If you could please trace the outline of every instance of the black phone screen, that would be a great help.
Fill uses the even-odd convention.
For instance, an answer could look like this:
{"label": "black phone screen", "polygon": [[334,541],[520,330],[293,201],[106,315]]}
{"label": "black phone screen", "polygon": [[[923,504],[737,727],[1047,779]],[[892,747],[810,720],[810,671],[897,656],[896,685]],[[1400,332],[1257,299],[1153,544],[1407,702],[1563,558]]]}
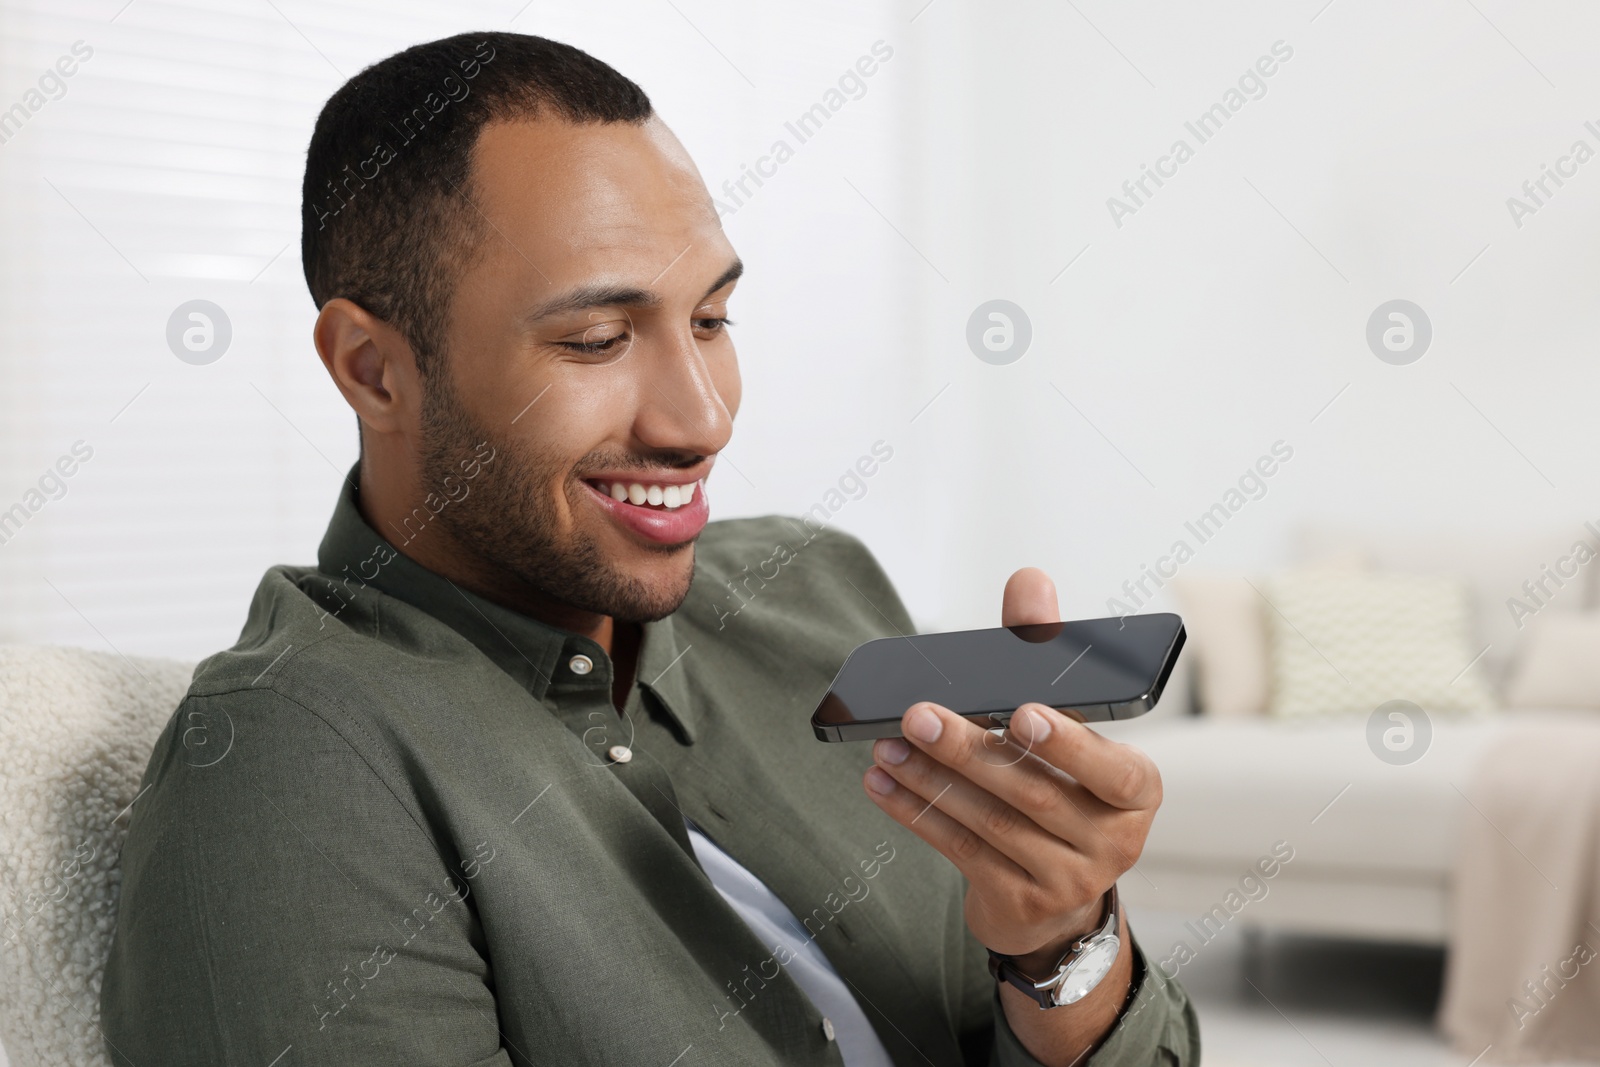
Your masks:
{"label": "black phone screen", "polygon": [[1161,613],[879,639],[858,646],[846,660],[813,717],[813,729],[821,740],[848,740],[899,735],[899,719],[910,706],[925,699],[998,727],[1023,703],[1043,703],[1090,722],[1140,715],[1156,703],[1185,637],[1179,616]]}

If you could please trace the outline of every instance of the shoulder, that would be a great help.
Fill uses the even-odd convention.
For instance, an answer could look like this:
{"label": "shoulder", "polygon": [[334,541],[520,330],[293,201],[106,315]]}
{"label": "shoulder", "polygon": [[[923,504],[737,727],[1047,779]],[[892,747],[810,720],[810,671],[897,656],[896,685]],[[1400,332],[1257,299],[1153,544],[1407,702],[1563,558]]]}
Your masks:
{"label": "shoulder", "polygon": [[249,606],[246,621],[234,645],[199,662],[189,689],[189,697],[215,697],[239,691],[272,690],[274,679],[283,675],[285,667],[349,630],[352,619],[341,619],[336,611],[329,611],[328,597],[316,588],[327,581],[314,567],[275,566],[269,569],[259,582]]}
{"label": "shoulder", "polygon": [[[330,576],[314,568],[281,566],[268,570],[257,587],[243,629],[233,647],[209,657],[197,666],[188,696],[223,700],[265,689],[316,714],[356,713],[375,700],[391,710],[439,699],[465,675],[481,673],[482,657],[470,640],[427,612],[359,581]],[[408,699],[380,700],[403,692]]]}
{"label": "shoulder", "polygon": [[470,681],[481,691],[495,679],[481,669],[482,658],[469,641],[416,608],[367,586],[338,587],[318,570],[302,567],[274,567],[263,576],[252,601],[246,623],[235,645],[202,661],[153,755],[149,773],[165,789],[186,789],[201,784],[192,772],[217,762],[239,780],[264,779],[291,790],[333,795],[353,773],[389,789],[415,819],[424,808],[410,787],[405,751],[416,742],[415,724],[459,701]]}

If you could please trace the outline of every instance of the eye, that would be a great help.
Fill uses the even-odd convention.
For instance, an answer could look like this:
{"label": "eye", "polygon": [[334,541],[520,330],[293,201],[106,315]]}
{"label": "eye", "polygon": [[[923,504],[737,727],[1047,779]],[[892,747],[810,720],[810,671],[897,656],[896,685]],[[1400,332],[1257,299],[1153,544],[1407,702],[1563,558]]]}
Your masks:
{"label": "eye", "polygon": [[[558,346],[576,353],[588,355],[601,355],[611,353],[625,346],[630,339],[630,334],[624,323],[617,322],[595,324],[586,329],[578,341],[564,340],[555,342]],[[615,333],[607,333],[613,329]]]}
{"label": "eye", "polygon": [[599,354],[611,351],[627,340],[627,334],[623,333],[600,341],[586,341],[574,342],[562,341],[557,343],[562,347],[572,351],[588,354]]}
{"label": "eye", "polygon": [[725,331],[726,327],[734,325],[734,321],[724,316],[723,317],[699,318],[691,320],[695,329],[703,331],[708,334],[714,335]]}

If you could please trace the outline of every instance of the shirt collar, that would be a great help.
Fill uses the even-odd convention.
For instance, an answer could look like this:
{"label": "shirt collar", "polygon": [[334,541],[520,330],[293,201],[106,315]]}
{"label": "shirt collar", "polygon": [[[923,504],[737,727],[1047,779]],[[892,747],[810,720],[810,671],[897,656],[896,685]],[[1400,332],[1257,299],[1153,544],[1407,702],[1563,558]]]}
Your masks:
{"label": "shirt collar", "polygon": [[[413,561],[393,542],[378,534],[361,515],[358,504],[359,461],[345,480],[328,527],[318,551],[318,568],[356,594],[365,585],[420,609],[462,635],[539,700],[544,702],[553,684],[586,681],[610,689],[612,662],[598,643],[585,636],[555,627],[487,600]],[[672,615],[644,625],[634,683],[653,695],[689,743],[694,741],[699,716],[690,697],[684,648],[680,648]],[[570,668],[574,656],[587,656],[594,668],[582,676]]]}

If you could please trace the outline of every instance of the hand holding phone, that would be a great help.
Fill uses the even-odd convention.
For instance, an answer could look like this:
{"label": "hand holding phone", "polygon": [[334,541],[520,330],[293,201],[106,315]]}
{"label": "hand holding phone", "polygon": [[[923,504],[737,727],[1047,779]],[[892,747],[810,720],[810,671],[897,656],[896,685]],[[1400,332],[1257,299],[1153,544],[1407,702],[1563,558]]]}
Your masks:
{"label": "hand holding phone", "polygon": [[[1002,609],[1003,629],[873,641],[853,652],[813,720],[823,737],[879,736],[862,786],[874,805],[947,858],[968,881],[965,915],[974,937],[1016,972],[998,990],[1007,1020],[1025,1047],[1058,1050],[1064,1059],[1085,1055],[1113,1025],[1133,983],[1127,924],[1110,891],[1141,851],[1161,798],[1160,775],[1148,756],[1085,725],[1085,721],[1135,714],[1155,704],[1183,641],[1182,622],[1172,615],[1058,623],[1054,585],[1040,570],[1024,569],[1007,581]],[[1050,984],[1076,1007],[1066,1014],[1050,1011],[1032,993]],[[1014,984],[1017,972],[1026,977],[1029,993]]]}

